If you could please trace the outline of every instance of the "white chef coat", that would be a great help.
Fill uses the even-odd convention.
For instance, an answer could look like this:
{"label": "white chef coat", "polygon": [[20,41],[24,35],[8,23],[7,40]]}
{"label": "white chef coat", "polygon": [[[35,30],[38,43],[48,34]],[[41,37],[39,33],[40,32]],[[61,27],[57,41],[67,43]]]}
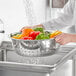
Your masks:
{"label": "white chef coat", "polygon": [[68,26],[76,25],[76,0],[69,0],[60,13],[60,16],[57,18],[44,23],[42,23],[45,29],[52,30],[58,30]]}

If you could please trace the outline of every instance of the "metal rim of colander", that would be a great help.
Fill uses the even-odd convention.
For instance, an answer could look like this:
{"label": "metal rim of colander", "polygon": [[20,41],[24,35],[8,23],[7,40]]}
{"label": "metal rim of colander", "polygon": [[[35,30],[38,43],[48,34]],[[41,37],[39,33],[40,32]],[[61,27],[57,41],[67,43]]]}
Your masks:
{"label": "metal rim of colander", "polygon": [[[47,39],[35,40],[29,40],[17,39],[12,38],[11,34],[12,35],[13,35],[19,32],[14,32],[16,33],[11,33],[9,36],[10,38],[14,40],[25,41],[41,41],[52,40],[56,38]],[[50,32],[49,30],[45,30],[45,31],[49,31]]]}

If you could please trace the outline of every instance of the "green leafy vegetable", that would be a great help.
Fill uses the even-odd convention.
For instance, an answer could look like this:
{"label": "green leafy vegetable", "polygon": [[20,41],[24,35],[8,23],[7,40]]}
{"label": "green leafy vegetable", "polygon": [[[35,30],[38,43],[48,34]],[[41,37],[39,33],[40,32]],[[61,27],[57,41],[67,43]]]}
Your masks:
{"label": "green leafy vegetable", "polygon": [[44,29],[39,27],[37,28],[35,28],[34,31],[39,31],[43,33],[44,31]]}
{"label": "green leafy vegetable", "polygon": [[36,40],[48,39],[50,38],[48,34],[43,33],[39,34],[36,38]]}

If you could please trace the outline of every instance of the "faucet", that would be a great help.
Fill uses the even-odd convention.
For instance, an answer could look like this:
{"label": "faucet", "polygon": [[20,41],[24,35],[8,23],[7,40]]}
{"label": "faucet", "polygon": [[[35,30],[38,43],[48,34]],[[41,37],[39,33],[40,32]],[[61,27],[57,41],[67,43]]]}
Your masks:
{"label": "faucet", "polygon": [[4,30],[0,30],[0,33],[5,33],[5,31]]}

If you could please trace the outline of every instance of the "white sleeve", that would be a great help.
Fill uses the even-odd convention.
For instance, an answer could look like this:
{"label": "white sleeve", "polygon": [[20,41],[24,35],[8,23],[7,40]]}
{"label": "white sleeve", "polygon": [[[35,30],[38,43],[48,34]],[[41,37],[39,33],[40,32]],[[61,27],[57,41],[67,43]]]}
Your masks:
{"label": "white sleeve", "polygon": [[66,4],[62,10],[64,12],[61,12],[59,17],[57,18],[44,23],[43,24],[44,28],[50,30],[58,30],[63,28],[67,26],[71,26],[72,24],[73,19],[74,7],[74,2],[75,4],[74,0],[69,0],[67,4]]}

